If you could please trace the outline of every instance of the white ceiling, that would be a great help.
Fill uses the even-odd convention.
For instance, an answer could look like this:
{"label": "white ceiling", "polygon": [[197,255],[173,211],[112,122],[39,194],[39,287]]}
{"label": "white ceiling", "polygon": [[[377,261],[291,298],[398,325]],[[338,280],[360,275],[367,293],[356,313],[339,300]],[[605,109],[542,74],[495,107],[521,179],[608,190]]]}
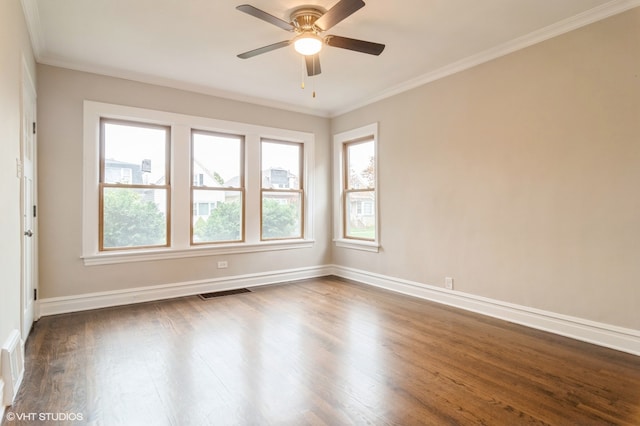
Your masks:
{"label": "white ceiling", "polygon": [[[235,57],[238,53],[292,38],[291,33],[236,10],[236,5],[248,3],[287,21],[290,12],[300,5],[317,5],[329,10],[338,0],[22,0],[37,61],[42,63],[148,82],[324,116],[332,116],[427,82],[640,5],[640,0],[367,0],[366,5],[326,33],[387,44],[385,51],[378,57],[327,46],[321,52],[322,74],[306,80],[306,89],[301,89],[302,60],[291,46],[245,60]],[[314,88],[318,97],[311,97]]]}

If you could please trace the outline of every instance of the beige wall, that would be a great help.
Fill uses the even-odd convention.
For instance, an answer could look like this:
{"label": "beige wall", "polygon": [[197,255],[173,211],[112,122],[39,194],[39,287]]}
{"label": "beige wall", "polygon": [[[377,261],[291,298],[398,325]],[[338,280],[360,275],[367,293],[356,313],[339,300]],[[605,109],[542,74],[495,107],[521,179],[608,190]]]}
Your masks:
{"label": "beige wall", "polygon": [[[442,287],[446,275],[454,278],[457,291],[634,329],[640,329],[638,278],[640,274],[640,61],[640,10],[636,9],[330,120],[167,88],[42,65],[38,66],[40,138],[40,295],[47,298],[220,277],[215,257],[84,267],[81,258],[82,132],[82,102],[86,99],[310,132],[316,135],[316,191],[314,215],[316,244],[313,249],[227,256],[230,266],[225,276],[333,263]],[[330,135],[378,121],[380,125],[380,203],[382,252],[376,254],[330,246]],[[16,146],[4,158],[3,183],[9,180]],[[3,264],[12,265],[16,242],[6,248]],[[4,193],[17,198],[16,188]]]}
{"label": "beige wall", "polygon": [[334,263],[443,287],[445,276],[454,277],[455,289],[476,295],[639,330],[640,326],[640,7],[633,10],[341,116],[332,121],[332,134],[378,121],[381,235],[382,251],[378,254],[335,248]]}
{"label": "beige wall", "polygon": [[[328,184],[330,177],[329,123],[327,119],[232,101],[194,93],[48,66],[38,65],[39,102],[38,109],[40,134],[39,147],[40,165],[39,169],[40,225],[42,229],[39,248],[40,262],[40,295],[45,298],[66,296],[155,285],[170,284],[230,276],[330,264],[330,240],[326,230],[330,228]],[[315,159],[314,236],[316,240],[313,248],[258,253],[203,257],[97,266],[84,266],[81,259],[83,107],[83,100],[89,100],[247,123],[314,133],[316,150]],[[223,259],[228,261],[229,269],[217,270],[216,262]]]}
{"label": "beige wall", "polygon": [[31,73],[35,78],[35,65],[21,6],[20,0],[2,0],[0,4],[0,198],[1,202],[0,215],[0,344],[4,343],[11,330],[20,328],[20,308],[21,246],[22,234],[20,214],[20,180],[16,175],[16,159],[20,158],[21,89],[23,62],[23,56]]}

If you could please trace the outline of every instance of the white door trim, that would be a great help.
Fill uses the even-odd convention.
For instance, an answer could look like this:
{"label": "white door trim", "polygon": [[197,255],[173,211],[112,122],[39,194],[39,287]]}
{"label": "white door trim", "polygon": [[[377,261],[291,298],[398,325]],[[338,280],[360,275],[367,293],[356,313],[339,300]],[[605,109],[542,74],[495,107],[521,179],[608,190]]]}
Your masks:
{"label": "white door trim", "polygon": [[[35,84],[23,55],[22,62],[21,108],[20,120],[21,142],[20,165],[19,170],[21,199],[20,203],[21,215],[21,231],[24,233],[21,240],[21,304],[20,308],[22,341],[26,341],[33,322],[36,317],[36,304],[34,298],[34,291],[38,286],[38,266],[37,251],[38,233],[37,218],[34,214],[34,206],[37,206],[37,138],[35,125],[37,114],[37,97]],[[28,174],[31,179],[30,185],[26,185],[26,178]],[[30,232],[33,236],[27,236],[26,232]],[[26,193],[30,188],[31,194]]]}

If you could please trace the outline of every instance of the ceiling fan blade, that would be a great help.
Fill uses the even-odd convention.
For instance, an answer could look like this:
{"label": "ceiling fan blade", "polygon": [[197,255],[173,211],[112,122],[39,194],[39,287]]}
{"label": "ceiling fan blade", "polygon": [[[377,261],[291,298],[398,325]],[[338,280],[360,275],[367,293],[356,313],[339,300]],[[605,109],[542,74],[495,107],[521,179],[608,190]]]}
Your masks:
{"label": "ceiling fan blade", "polygon": [[336,4],[316,21],[314,23],[321,31],[326,31],[352,14],[366,5],[363,0],[341,0]]}
{"label": "ceiling fan blade", "polygon": [[377,43],[337,36],[330,35],[325,37],[324,41],[327,45],[340,48],[356,51],[373,55],[380,55],[385,48],[385,45]]}
{"label": "ceiling fan blade", "polygon": [[314,54],[316,55],[311,55],[305,56],[306,67],[307,69],[307,73],[309,77],[317,75],[321,73],[321,68],[319,58],[319,54]]}
{"label": "ceiling fan blade", "polygon": [[243,4],[236,7],[236,9],[243,12],[262,20],[277,26],[287,31],[294,31],[295,27],[291,24],[281,19],[259,9],[253,6],[247,4]]}
{"label": "ceiling fan blade", "polygon": [[290,40],[286,40],[288,41],[283,41],[249,51],[239,54],[236,56],[242,59],[246,59],[284,47],[289,45],[293,42]]}

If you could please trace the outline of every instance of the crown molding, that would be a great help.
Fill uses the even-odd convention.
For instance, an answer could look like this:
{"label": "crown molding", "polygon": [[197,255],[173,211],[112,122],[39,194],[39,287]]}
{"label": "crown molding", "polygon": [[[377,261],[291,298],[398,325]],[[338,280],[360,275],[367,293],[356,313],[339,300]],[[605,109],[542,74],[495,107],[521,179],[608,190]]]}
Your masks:
{"label": "crown molding", "polygon": [[80,64],[70,61],[55,59],[42,55],[37,61],[39,64],[115,78],[153,85],[221,98],[227,100],[246,103],[254,105],[325,118],[329,118],[329,111],[310,108],[299,105],[241,94],[212,87],[138,72],[92,64]]}
{"label": "crown molding", "polygon": [[640,0],[613,0],[607,3],[512,40],[479,53],[462,59],[430,72],[387,89],[375,96],[363,100],[346,108],[332,112],[330,116],[335,117],[429,83],[457,73],[539,43],[607,18],[640,6]]}
{"label": "crown molding", "polygon": [[27,27],[31,42],[31,44],[35,59],[38,61],[46,48],[46,45],[42,30],[37,2],[37,0],[21,0],[22,7]]}
{"label": "crown molding", "polygon": [[168,87],[257,105],[326,118],[333,118],[349,112],[457,73],[585,26],[640,6],[640,0],[614,0],[584,12],[471,56],[467,57],[384,90],[375,96],[366,98],[343,108],[331,111],[317,109],[234,93],[210,87],[118,69],[111,69],[99,66],[80,65],[67,61],[47,57],[46,41],[42,33],[37,0],[21,0],[22,5],[34,55],[38,63],[98,74]]}

